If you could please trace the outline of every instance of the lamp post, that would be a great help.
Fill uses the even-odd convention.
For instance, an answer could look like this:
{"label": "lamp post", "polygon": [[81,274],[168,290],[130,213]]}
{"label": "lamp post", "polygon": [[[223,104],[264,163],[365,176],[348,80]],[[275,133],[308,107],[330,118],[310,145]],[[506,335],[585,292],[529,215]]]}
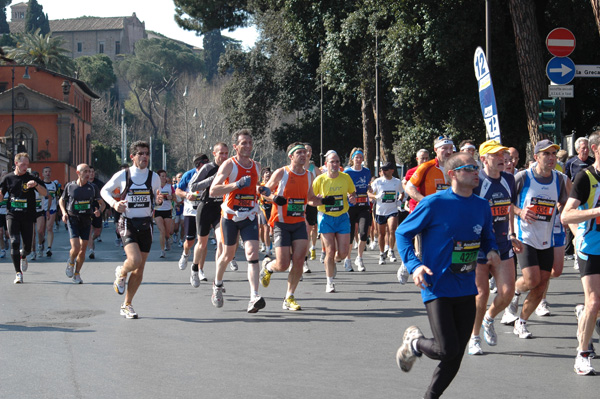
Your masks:
{"label": "lamp post", "polygon": [[186,141],[186,161],[185,166],[189,165],[189,138],[188,131],[187,110],[187,105],[186,98],[188,94],[188,88],[186,85],[182,96],[184,97],[184,121],[185,125]]}

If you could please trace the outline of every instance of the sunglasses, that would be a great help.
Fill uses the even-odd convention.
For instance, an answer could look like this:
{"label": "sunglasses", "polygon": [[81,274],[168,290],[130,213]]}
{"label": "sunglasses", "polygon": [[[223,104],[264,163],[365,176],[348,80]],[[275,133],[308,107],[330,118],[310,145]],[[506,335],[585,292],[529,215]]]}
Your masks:
{"label": "sunglasses", "polygon": [[479,171],[479,166],[477,165],[468,164],[461,166],[454,169],[452,170],[456,171],[461,170],[461,169],[467,172],[475,172]]}
{"label": "sunglasses", "polygon": [[137,155],[142,156],[149,156],[150,154],[151,153],[147,151],[145,152],[137,152]]}

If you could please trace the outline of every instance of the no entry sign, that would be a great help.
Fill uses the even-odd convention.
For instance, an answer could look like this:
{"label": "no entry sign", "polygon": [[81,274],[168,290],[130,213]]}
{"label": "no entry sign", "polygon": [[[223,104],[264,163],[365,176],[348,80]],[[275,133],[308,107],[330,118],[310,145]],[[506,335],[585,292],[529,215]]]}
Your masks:
{"label": "no entry sign", "polygon": [[566,57],[572,53],[575,48],[576,42],[575,38],[572,32],[565,28],[556,28],[549,33],[546,39],[546,44],[547,48],[551,54],[557,57]]}

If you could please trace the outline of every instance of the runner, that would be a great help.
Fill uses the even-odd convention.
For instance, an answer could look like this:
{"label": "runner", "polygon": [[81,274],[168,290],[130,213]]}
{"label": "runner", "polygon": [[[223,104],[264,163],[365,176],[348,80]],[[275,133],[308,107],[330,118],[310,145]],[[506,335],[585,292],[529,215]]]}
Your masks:
{"label": "runner", "polygon": [[[47,190],[47,194],[44,198],[42,206],[43,210],[46,211],[45,225],[46,227],[46,235],[45,242],[48,244],[45,252],[47,257],[51,257],[52,253],[51,246],[52,248],[54,237],[54,231],[53,229],[57,212],[57,196],[59,189],[59,185],[57,181],[52,181],[51,176],[51,167],[44,167],[42,171],[42,176]],[[43,243],[41,249],[43,252]],[[41,253],[37,254],[41,257]]]}
{"label": "runner", "polygon": [[[260,248],[260,252],[266,253],[266,257],[272,257],[272,245],[270,237],[272,233],[271,226],[267,223],[271,215],[272,203],[262,195],[259,198],[259,205],[261,212],[258,213]],[[261,185],[265,185],[269,180],[272,174],[271,168],[266,167],[261,170]]]}
{"label": "runner", "polygon": [[[367,193],[371,179],[371,173],[369,169],[362,166],[364,159],[364,153],[362,148],[354,147],[351,152],[350,165],[343,171],[351,177],[356,189],[356,205],[350,205],[348,213],[350,220],[351,231],[350,232],[350,245],[355,238],[355,232],[358,231],[359,238],[359,242],[357,250],[357,256],[354,262],[358,271],[362,272],[366,271],[363,260],[363,254],[367,244],[368,232],[372,218],[369,198]],[[352,250],[351,244],[344,264],[345,270],[351,272],[353,270],[350,258]]]}
{"label": "runner", "polygon": [[303,263],[308,247],[308,236],[306,228],[305,207],[309,201],[315,205],[321,205],[323,201],[315,197],[312,188],[312,175],[304,167],[307,153],[304,144],[296,141],[288,146],[287,151],[290,165],[276,170],[266,185],[272,192],[270,199],[275,203],[269,222],[273,228],[276,260],[265,256],[261,273],[261,283],[264,287],[268,287],[273,272],[281,272],[287,270],[291,266],[287,281],[287,292],[282,305],[284,310],[298,311],[302,309],[295,299],[295,291],[303,273]]}
{"label": "runner", "polygon": [[44,197],[47,193],[43,181],[27,172],[29,165],[29,157],[27,153],[19,153],[14,156],[15,171],[7,174],[0,182],[0,198],[9,193],[9,201],[7,205],[7,224],[11,245],[11,256],[16,274],[14,284],[23,283],[23,272],[27,271],[28,265],[26,257],[32,250],[34,228],[33,224],[36,217],[36,193]]}
{"label": "runner", "polygon": [[[318,212],[317,208],[307,204],[306,207],[306,215],[305,215],[307,227],[307,233],[309,238],[310,244],[309,252],[305,258],[305,261],[303,269],[303,273],[312,273],[308,264],[308,259],[310,255],[310,260],[316,260],[316,244],[318,236],[317,225],[317,218]],[[311,175],[311,180],[314,181],[317,176],[321,174],[321,170],[311,161],[312,155],[312,147],[310,143],[304,143],[306,150],[306,155],[305,168]]]}
{"label": "runner", "polygon": [[[36,260],[39,254],[40,258],[43,253],[42,249],[45,236],[45,218],[46,212],[43,206],[43,197],[37,191],[35,194],[36,199],[35,201],[36,217],[34,221],[34,230],[33,243],[38,242],[37,251],[33,246],[28,260]],[[32,171],[31,174],[37,179],[39,179],[39,173],[36,171]]]}
{"label": "runner", "polygon": [[217,142],[213,148],[213,161],[206,164],[202,167],[198,173],[193,176],[189,185],[192,192],[199,192],[199,204],[196,214],[196,229],[198,238],[195,251],[199,253],[198,263],[194,263],[191,268],[190,284],[195,288],[199,287],[201,281],[207,281],[203,270],[208,250],[208,240],[211,229],[215,230],[215,236],[219,238],[217,245],[217,250],[215,256],[215,261],[219,258],[223,251],[223,243],[221,237],[220,223],[221,215],[221,208],[223,201],[223,197],[209,197],[210,186],[215,177],[219,167],[229,157],[229,150],[227,144],[222,142]]}
{"label": "runner", "polygon": [[[514,324],[513,333],[520,338],[531,338],[532,334],[527,328],[526,322],[537,307],[541,300],[547,285],[554,262],[554,238],[553,233],[555,217],[567,200],[567,195],[564,181],[554,169],[556,162],[557,145],[548,140],[541,140],[535,145],[534,156],[536,163],[532,168],[519,172],[515,177],[515,189],[518,194],[517,201],[514,211],[517,223],[517,238],[524,243],[524,250],[516,255],[523,275],[516,281],[514,298],[506,309],[501,322],[505,324]],[[518,304],[521,293],[529,292],[520,314],[518,314]]]}
{"label": "runner", "polygon": [[199,192],[191,191],[189,187],[189,183],[193,176],[201,169],[203,165],[209,162],[208,156],[204,154],[195,154],[193,161],[194,167],[183,174],[175,190],[176,195],[183,199],[183,225],[185,233],[185,241],[183,245],[183,251],[178,263],[179,270],[185,270],[187,267],[190,249],[194,248],[193,255],[193,263],[198,265],[200,254],[194,246],[197,234],[196,229],[196,212],[199,202],[198,198]]}
{"label": "runner", "polygon": [[83,284],[80,274],[85,259],[86,251],[90,234],[92,215],[99,217],[106,206],[100,196],[100,192],[96,186],[88,182],[90,173],[90,167],[86,164],[81,164],[77,166],[77,180],[67,183],[60,199],[59,204],[62,211],[63,221],[68,227],[70,238],[71,248],[65,273],[76,284]]}
{"label": "runner", "polygon": [[[500,263],[492,227],[492,217],[488,202],[472,194],[479,182],[475,160],[468,154],[458,153],[445,162],[451,182],[451,189],[425,197],[415,209],[399,227],[396,232],[399,253],[404,263],[412,274],[415,285],[420,288],[434,338],[425,338],[417,326],[408,327],[404,334],[403,342],[396,354],[397,365],[405,372],[410,371],[417,357],[424,355],[439,362],[424,398],[439,398],[458,373],[476,314],[475,297],[477,290],[474,270],[479,249],[487,254],[488,262],[496,268]],[[412,240],[417,233],[422,233],[422,261],[416,257]]]}
{"label": "runner", "polygon": [[[185,233],[183,226],[183,202],[176,194],[173,205],[174,211],[173,219],[174,225],[173,240],[173,246],[177,245],[182,249],[183,245]],[[184,173],[180,172],[174,177],[172,185],[176,188],[180,181],[183,174]]]}
{"label": "runner", "polygon": [[218,308],[224,306],[223,295],[225,291],[223,281],[224,273],[227,265],[234,257],[239,237],[243,240],[245,253],[248,264],[248,278],[251,294],[247,309],[248,313],[255,313],[266,306],[265,300],[258,294],[260,273],[258,262],[259,255],[257,214],[259,210],[257,198],[259,194],[270,195],[269,189],[259,185],[259,177],[260,165],[250,158],[253,147],[253,142],[249,129],[243,129],[235,132],[232,138],[233,145],[236,155],[223,162],[218,171],[210,189],[209,195],[213,197],[223,196],[221,227],[221,233],[223,241],[223,252],[216,262],[216,272],[211,300],[213,305]]}
{"label": "runner", "polygon": [[[95,213],[92,216],[92,229],[90,233],[89,250],[89,259],[95,259],[95,240],[101,241],[101,236],[103,225],[102,216],[96,216]],[[89,183],[95,185],[99,192],[105,184],[96,177],[96,173],[94,167],[90,166],[90,174]],[[94,206],[98,207],[98,203]]]}
{"label": "runner", "polygon": [[[6,254],[6,245],[5,238],[7,233],[6,218],[7,213],[8,193],[6,193],[0,201],[0,258],[5,258]],[[0,179],[4,178],[6,174],[5,171]]]}
{"label": "runner", "polygon": [[[395,232],[398,225],[398,216],[397,201],[404,192],[400,179],[392,176],[395,168],[394,163],[388,162],[381,166],[383,176],[375,180],[371,185],[371,191],[368,196],[375,201],[375,219],[378,229],[378,240],[380,252],[379,257],[379,264],[383,265],[387,256],[392,263],[397,261],[394,253],[395,243]],[[388,248],[387,253],[384,248]]]}
{"label": "runner", "polygon": [[598,223],[600,215],[599,199],[600,195],[599,183],[600,177],[600,132],[596,131],[590,135],[589,144],[595,159],[593,165],[576,175],[570,195],[562,214],[562,222],[566,224],[579,223],[577,232],[575,249],[579,265],[579,271],[584,293],[584,307],[575,310],[578,317],[578,330],[577,334],[578,344],[574,370],[579,375],[594,375],[595,371],[589,359],[594,355],[592,342],[594,327],[596,325],[600,308],[600,235]]}
{"label": "runner", "polygon": [[174,197],[174,189],[171,185],[167,183],[167,172],[164,170],[160,170],[156,173],[159,175],[161,182],[161,186],[160,191],[164,199],[162,205],[155,208],[154,213],[154,218],[160,233],[160,258],[165,258],[165,252],[170,250],[170,237],[169,233],[172,229],[173,222],[172,219],[172,200]]}
{"label": "runner", "polygon": [[355,195],[356,189],[350,176],[340,171],[340,158],[335,151],[331,150],[325,155],[327,170],[328,171],[318,176],[313,183],[314,194],[327,200],[323,205],[319,205],[318,226],[325,252],[325,257],[324,261],[327,281],[326,288],[327,294],[336,292],[335,286],[333,282],[336,267],[335,262],[345,258],[349,250],[350,244],[350,220],[348,215],[349,203],[353,204],[357,201]]}
{"label": "runner", "polygon": [[[134,297],[142,281],[145,264],[152,245],[152,215],[154,200],[159,207],[164,199],[160,193],[160,179],[157,174],[147,169],[150,154],[148,143],[141,141],[136,141],[130,145],[130,157],[133,162],[133,167],[117,172],[101,190],[101,196],[111,207],[121,214],[117,227],[122,238],[127,258],[122,266],[116,266],[114,288],[120,296],[126,292],[125,300],[120,309],[120,314],[129,319],[137,319],[138,315],[131,305]],[[112,196],[113,191],[120,192],[120,200],[115,200]],[[126,282],[128,273],[131,273],[126,289]]]}
{"label": "runner", "polygon": [[[513,247],[516,252],[521,252],[523,248],[522,243],[517,240],[513,224],[514,214],[511,204],[516,204],[516,195],[514,177],[509,173],[505,172],[504,156],[508,149],[495,140],[490,140],[481,144],[479,149],[480,159],[485,168],[479,174],[479,185],[472,191],[488,201],[491,209],[496,242],[498,247],[501,261],[497,267],[488,265],[485,254],[481,250],[477,259],[476,278],[476,283],[478,291],[476,298],[476,315],[468,350],[469,355],[482,355],[480,331],[483,326],[485,340],[488,345],[493,346],[497,345],[497,336],[494,326],[494,319],[510,302],[514,293],[515,275],[515,269]],[[494,279],[498,292],[486,313],[490,289],[489,278],[490,272]]]}

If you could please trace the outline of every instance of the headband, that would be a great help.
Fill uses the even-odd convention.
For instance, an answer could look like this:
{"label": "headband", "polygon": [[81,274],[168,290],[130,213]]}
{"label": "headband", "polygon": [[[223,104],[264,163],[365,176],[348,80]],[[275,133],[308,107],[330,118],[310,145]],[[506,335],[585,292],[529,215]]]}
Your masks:
{"label": "headband", "polygon": [[476,147],[473,145],[468,143],[466,144],[459,149],[462,151],[466,149],[472,149],[476,150]]}
{"label": "headband", "polygon": [[442,146],[447,145],[452,145],[454,144],[452,140],[450,139],[444,139],[442,140],[441,140],[433,146],[436,148],[436,149]]}
{"label": "headband", "polygon": [[325,154],[325,158],[326,158],[330,155],[332,154],[336,154],[337,156],[337,152],[334,150],[330,150]]}
{"label": "headband", "polygon": [[358,154],[364,155],[363,151],[359,150],[354,151],[351,155],[351,159],[355,159],[353,158]]}
{"label": "headband", "polygon": [[288,151],[288,156],[290,156],[297,150],[301,149],[305,149],[305,146],[302,144],[300,144],[295,146]]}

